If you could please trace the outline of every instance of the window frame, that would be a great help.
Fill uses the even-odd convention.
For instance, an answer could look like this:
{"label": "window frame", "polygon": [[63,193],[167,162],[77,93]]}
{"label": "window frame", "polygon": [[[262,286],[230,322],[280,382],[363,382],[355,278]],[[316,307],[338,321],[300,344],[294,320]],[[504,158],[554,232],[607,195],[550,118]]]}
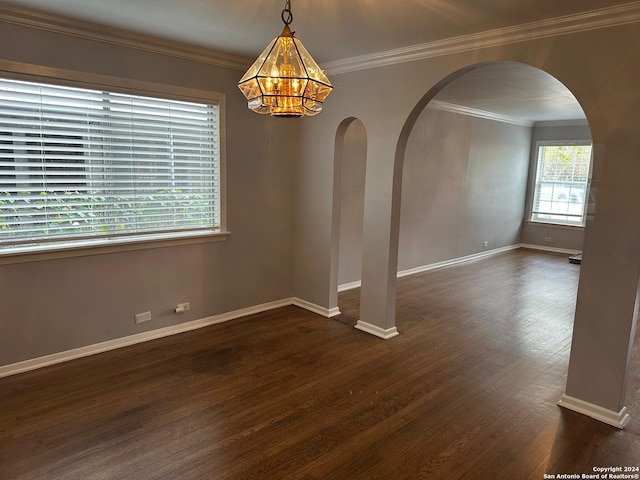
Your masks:
{"label": "window frame", "polygon": [[226,153],[226,95],[218,92],[166,85],[143,81],[57,69],[47,69],[37,66],[0,60],[0,76],[7,79],[97,90],[101,89],[116,93],[135,95],[190,102],[217,104],[219,116],[219,152],[220,228],[215,230],[203,230],[192,232],[180,232],[140,234],[118,238],[110,238],[63,244],[44,245],[31,248],[0,251],[0,265],[63,258],[138,250],[221,241],[225,240],[230,233],[227,229]]}
{"label": "window frame", "polygon": [[[591,139],[578,139],[574,140],[539,140],[535,142],[535,147],[532,153],[532,158],[531,179],[529,183],[529,189],[530,193],[528,202],[527,221],[530,224],[573,229],[584,229],[586,224],[590,192],[592,177],[594,153],[593,148],[593,143]],[[544,220],[534,219],[534,208],[536,187],[538,176],[540,153],[540,148],[549,146],[591,146],[588,177],[585,187],[584,201],[582,213],[582,220],[580,224],[576,224],[566,223],[549,220]]]}

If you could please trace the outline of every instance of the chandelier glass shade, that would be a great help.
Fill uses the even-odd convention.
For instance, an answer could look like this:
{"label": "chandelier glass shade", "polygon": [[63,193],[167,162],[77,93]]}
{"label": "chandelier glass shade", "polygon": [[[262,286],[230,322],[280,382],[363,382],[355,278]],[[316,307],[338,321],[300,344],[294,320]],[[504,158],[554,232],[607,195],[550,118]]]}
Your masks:
{"label": "chandelier glass shade", "polygon": [[247,99],[249,108],[257,113],[275,116],[295,117],[316,115],[322,111],[323,102],[332,90],[332,86],[328,79],[299,40],[295,38],[289,27],[292,20],[290,8],[290,0],[287,0],[282,16],[285,26],[281,35],[271,41],[267,47],[239,81],[238,87]]}

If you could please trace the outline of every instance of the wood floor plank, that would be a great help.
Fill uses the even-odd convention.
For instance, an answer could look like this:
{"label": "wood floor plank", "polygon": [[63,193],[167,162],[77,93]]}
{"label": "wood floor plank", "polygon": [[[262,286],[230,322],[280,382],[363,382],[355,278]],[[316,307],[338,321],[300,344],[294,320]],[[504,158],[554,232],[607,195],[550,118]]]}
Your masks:
{"label": "wood floor plank", "polygon": [[590,474],[594,466],[640,466],[640,334],[634,346],[627,401],[632,418],[624,432],[555,406],[565,386],[579,268],[562,255],[520,250],[399,279],[397,299],[397,326],[401,335],[386,342],[352,328],[358,318],[359,290],[344,291],[339,297],[341,315],[329,321],[293,306],[7,378],[0,379],[0,480],[193,479],[339,479],[541,479],[545,473]]}

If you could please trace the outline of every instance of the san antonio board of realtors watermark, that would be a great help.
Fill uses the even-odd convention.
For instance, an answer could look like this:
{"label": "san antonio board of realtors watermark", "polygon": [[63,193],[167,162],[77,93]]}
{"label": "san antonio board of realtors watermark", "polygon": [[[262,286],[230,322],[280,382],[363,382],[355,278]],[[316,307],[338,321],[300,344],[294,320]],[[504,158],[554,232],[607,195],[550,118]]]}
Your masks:
{"label": "san antonio board of realtors watermark", "polygon": [[549,474],[547,473],[542,477],[546,480],[636,480],[640,479],[640,467],[636,466],[632,467],[593,467],[593,473],[571,474],[563,473]]}

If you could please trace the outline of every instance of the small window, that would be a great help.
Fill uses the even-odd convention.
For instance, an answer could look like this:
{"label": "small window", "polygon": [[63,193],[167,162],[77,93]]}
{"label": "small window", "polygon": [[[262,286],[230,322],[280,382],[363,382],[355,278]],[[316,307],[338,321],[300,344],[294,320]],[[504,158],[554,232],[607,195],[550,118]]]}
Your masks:
{"label": "small window", "polygon": [[591,166],[591,144],[586,142],[576,143],[563,142],[559,143],[538,143],[537,148],[537,160],[530,221],[564,225],[579,226],[584,226],[585,214]]}
{"label": "small window", "polygon": [[85,245],[100,245],[120,239],[135,240],[159,238],[173,238],[221,231],[220,148],[219,109],[218,103],[199,103],[37,83],[0,79],[0,253],[16,252]]}

